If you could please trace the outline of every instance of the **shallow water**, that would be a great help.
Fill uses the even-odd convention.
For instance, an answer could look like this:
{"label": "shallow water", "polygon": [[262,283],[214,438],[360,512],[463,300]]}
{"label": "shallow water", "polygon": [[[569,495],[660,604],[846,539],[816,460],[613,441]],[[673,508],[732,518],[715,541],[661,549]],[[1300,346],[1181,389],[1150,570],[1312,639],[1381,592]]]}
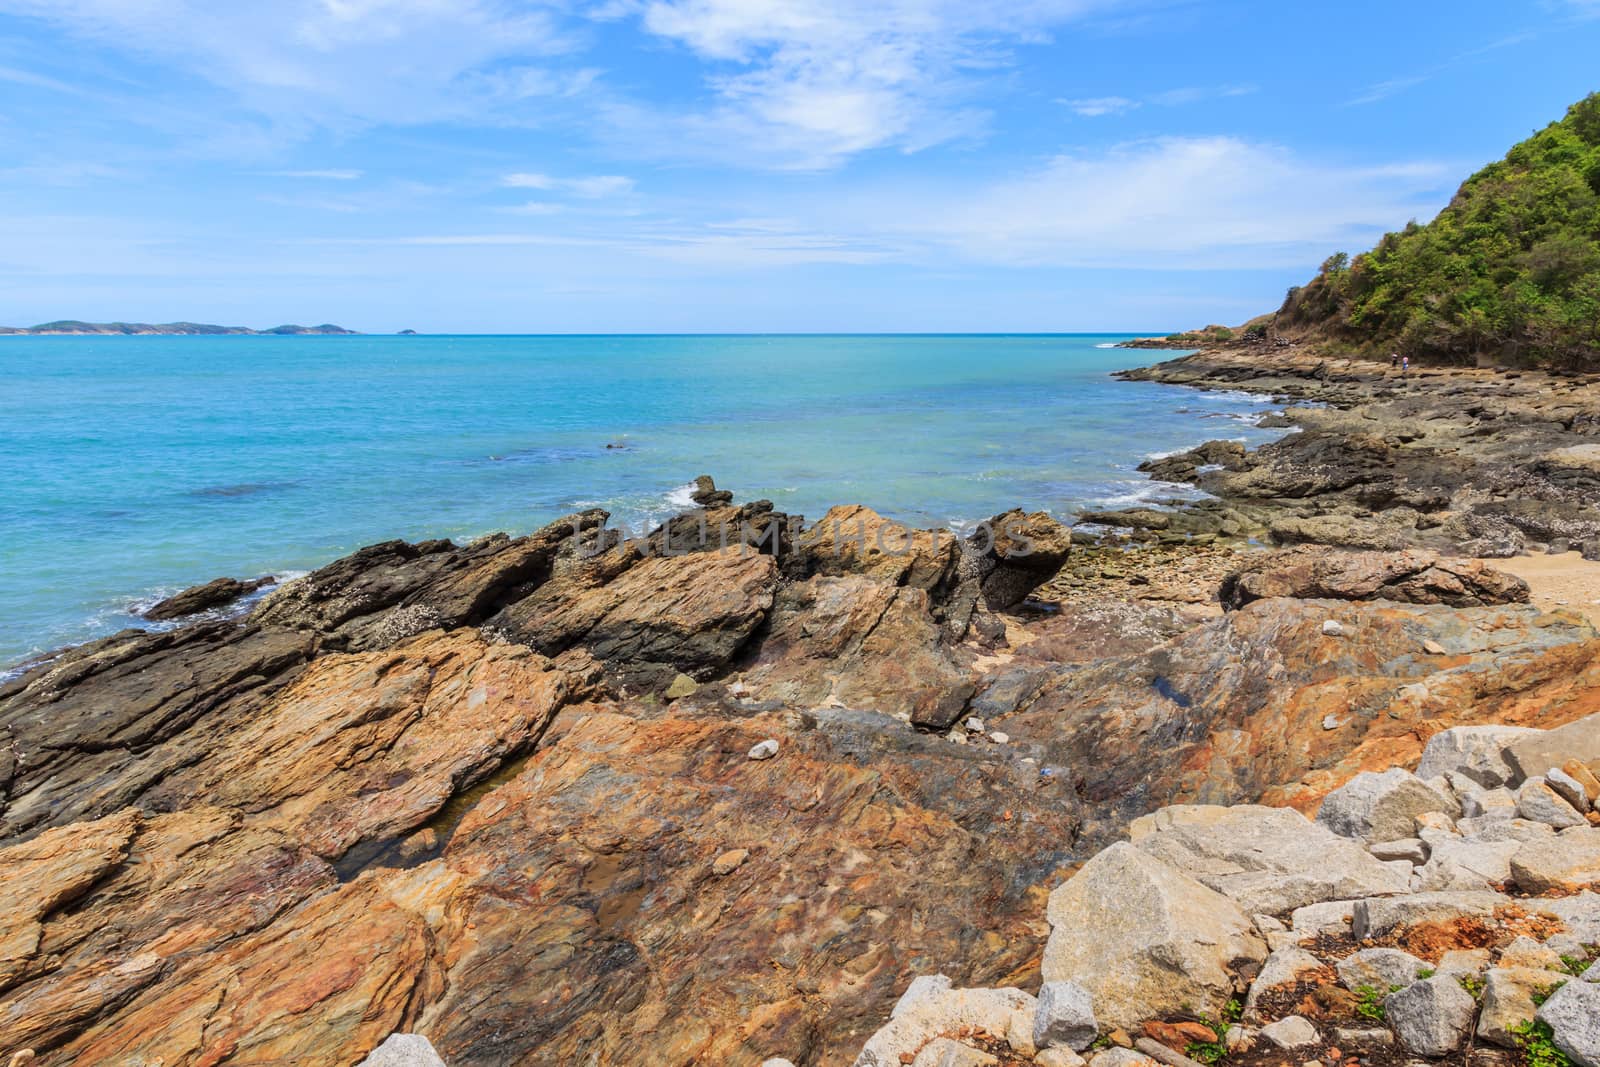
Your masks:
{"label": "shallow water", "polygon": [[604,506],[630,527],[660,519],[685,502],[684,483],[705,472],[743,499],[769,498],[781,509],[815,517],[833,503],[862,502],[909,524],[961,525],[1016,505],[1066,515],[1084,505],[1121,505],[1175,492],[1135,472],[1142,459],[1216,438],[1271,439],[1252,422],[1266,408],[1261,398],[1112,380],[1109,372],[1170,354],[1108,348],[1122,336],[807,336],[688,337],[0,337],[0,663],[138,623],[129,608],[211,577],[301,572],[372,541],[526,531],[580,507]]}

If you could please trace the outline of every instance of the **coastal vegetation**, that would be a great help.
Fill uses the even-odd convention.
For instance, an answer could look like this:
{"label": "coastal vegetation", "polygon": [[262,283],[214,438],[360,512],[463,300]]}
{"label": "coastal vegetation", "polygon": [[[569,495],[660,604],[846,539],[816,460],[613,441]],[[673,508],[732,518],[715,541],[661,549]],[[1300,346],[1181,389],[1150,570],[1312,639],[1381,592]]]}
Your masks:
{"label": "coastal vegetation", "polygon": [[1379,355],[1397,351],[1415,358],[1466,364],[1483,357],[1503,362],[1569,368],[1600,368],[1600,94],[1593,94],[1569,108],[1568,113],[1469,178],[1434,221],[1387,234],[1372,251],[1352,258],[1342,251],[1329,257],[1311,283],[1292,289],[1269,325],[1274,333]]}

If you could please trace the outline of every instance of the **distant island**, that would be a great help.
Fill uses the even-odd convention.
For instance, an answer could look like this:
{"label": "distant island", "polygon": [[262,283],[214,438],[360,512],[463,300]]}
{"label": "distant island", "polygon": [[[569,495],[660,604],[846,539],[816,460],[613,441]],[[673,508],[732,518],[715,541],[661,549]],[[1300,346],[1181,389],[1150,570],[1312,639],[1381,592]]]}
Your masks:
{"label": "distant island", "polygon": [[331,324],[304,326],[289,324],[263,330],[187,322],[156,324],[117,322],[105,323],[93,323],[74,320],[61,320],[24,328],[0,327],[0,335],[185,335],[208,336],[233,335],[354,335],[358,332]]}

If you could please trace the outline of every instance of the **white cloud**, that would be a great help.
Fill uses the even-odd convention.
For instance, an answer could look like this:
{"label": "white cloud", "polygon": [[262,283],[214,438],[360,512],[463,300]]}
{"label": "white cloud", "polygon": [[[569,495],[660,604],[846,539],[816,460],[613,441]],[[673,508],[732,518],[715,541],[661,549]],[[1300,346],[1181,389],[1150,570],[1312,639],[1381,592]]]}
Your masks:
{"label": "white cloud", "polygon": [[1183,106],[1215,99],[1244,96],[1257,92],[1258,88],[1252,85],[1224,85],[1203,87],[1185,87],[1156,93],[1138,99],[1121,96],[1112,96],[1072,99],[1061,99],[1056,101],[1083,117],[1098,117],[1124,114],[1148,104],[1165,107]]}
{"label": "white cloud", "polygon": [[522,172],[505,175],[501,183],[507,187],[566,193],[584,199],[599,199],[628,194],[634,190],[636,182],[631,178],[615,175],[601,175],[572,178],[557,178],[541,173]]}
{"label": "white cloud", "polygon": [[911,151],[981,129],[984,113],[961,102],[986,75],[1010,65],[1007,49],[1019,43],[1040,43],[1048,30],[1126,4],[1129,0],[1028,0],[999,6],[962,0],[812,0],[804,5],[782,0],[647,0],[638,10],[646,31],[678,42],[713,67],[707,79],[717,104],[684,124],[690,144],[716,144],[804,168],[827,168],[855,153],[888,145]]}
{"label": "white cloud", "polygon": [[497,0],[279,0],[273,3],[230,3],[207,0],[0,0],[0,12],[42,19],[84,39],[136,52],[232,91],[254,111],[280,121],[310,125],[383,122],[420,122],[465,115],[509,100],[561,91],[562,77],[540,69],[540,62],[571,47],[552,2],[514,5]]}
{"label": "white cloud", "polygon": [[1079,115],[1085,117],[1098,117],[1125,113],[1141,106],[1140,102],[1124,97],[1110,96],[1104,97],[1073,99],[1065,99],[1058,101]]}
{"label": "white cloud", "polygon": [[322,169],[318,170],[291,170],[266,172],[267,176],[297,179],[343,181],[353,181],[358,180],[363,176],[364,172],[360,170],[350,169]]}
{"label": "white cloud", "polygon": [[874,214],[878,231],[943,246],[971,260],[1017,266],[1066,266],[1160,268],[1268,267],[1300,264],[1340,247],[1358,251],[1387,229],[1400,228],[1410,218],[1430,215],[1447,197],[1451,168],[1417,163],[1380,167],[1323,165],[1300,158],[1283,149],[1227,137],[1161,139],[1130,144],[1099,155],[1061,155],[1032,172],[972,189],[879,203]]}

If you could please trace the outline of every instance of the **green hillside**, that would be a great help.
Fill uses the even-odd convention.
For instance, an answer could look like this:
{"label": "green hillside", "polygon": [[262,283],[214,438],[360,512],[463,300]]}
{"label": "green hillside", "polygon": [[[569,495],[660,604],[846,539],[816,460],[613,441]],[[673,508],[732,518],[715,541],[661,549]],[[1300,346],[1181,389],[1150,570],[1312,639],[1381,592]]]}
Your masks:
{"label": "green hillside", "polygon": [[1313,282],[1292,290],[1271,326],[1276,332],[1309,340],[1322,340],[1379,354],[1397,351],[1422,359],[1469,363],[1481,357],[1507,362],[1600,369],[1600,96],[1599,92],[1574,105],[1564,117],[1513,148],[1506,157],[1469,178],[1434,222],[1386,235],[1374,250],[1351,260],[1342,253],[1329,258]]}

